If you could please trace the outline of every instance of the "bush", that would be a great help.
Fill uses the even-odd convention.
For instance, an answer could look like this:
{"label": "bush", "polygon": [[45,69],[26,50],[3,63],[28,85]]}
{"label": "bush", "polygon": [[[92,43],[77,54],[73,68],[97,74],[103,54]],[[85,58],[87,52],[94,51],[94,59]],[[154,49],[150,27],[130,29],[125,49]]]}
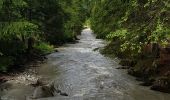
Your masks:
{"label": "bush", "polygon": [[54,47],[51,45],[47,43],[43,42],[40,43],[35,45],[34,48],[39,51],[40,54],[46,54],[50,53],[54,51]]}

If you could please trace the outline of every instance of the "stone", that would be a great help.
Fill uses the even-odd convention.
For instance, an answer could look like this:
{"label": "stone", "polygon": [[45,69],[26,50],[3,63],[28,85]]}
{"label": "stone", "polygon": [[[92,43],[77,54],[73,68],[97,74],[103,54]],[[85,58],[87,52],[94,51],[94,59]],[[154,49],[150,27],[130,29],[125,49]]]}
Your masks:
{"label": "stone", "polygon": [[61,92],[60,95],[63,96],[68,96],[68,94],[64,92]]}
{"label": "stone", "polygon": [[35,91],[34,89],[33,98],[35,99],[47,97],[53,97],[55,94],[55,90],[56,90],[54,86],[52,85],[54,84],[49,84],[51,85],[45,85],[36,87]]}
{"label": "stone", "polygon": [[118,69],[128,69],[130,67],[126,66],[122,66],[122,67],[115,68]]}
{"label": "stone", "polygon": [[46,84],[40,79],[37,79],[36,83],[31,84],[33,87],[42,86]]}
{"label": "stone", "polygon": [[59,52],[58,49],[55,48],[54,50],[55,52]]}
{"label": "stone", "polygon": [[151,86],[153,83],[149,81],[147,81],[142,83],[139,85],[146,86]]}
{"label": "stone", "polygon": [[122,59],[119,64],[123,66],[128,66],[133,67],[135,65],[135,61],[128,59]]}
{"label": "stone", "polygon": [[151,87],[152,90],[154,90],[162,92],[170,93],[170,79],[167,77],[161,77],[157,79]]}

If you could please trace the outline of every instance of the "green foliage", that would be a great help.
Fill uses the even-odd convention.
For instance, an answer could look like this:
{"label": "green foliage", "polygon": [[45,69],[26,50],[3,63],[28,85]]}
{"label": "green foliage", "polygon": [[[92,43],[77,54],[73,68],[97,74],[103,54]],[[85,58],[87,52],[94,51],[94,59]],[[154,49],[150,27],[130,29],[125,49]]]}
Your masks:
{"label": "green foliage", "polygon": [[113,38],[124,39],[125,39],[127,34],[128,34],[127,30],[123,29],[119,29],[121,30],[116,30],[113,34],[112,32],[105,37],[109,40],[112,40]]}
{"label": "green foliage", "polygon": [[48,43],[42,42],[40,43],[35,45],[34,48],[39,51],[40,54],[47,54],[53,52],[54,48],[53,46]]}
{"label": "green foliage", "polygon": [[92,5],[90,6],[91,10],[91,27],[97,35],[97,37],[101,38],[105,38],[111,42],[115,42],[115,39],[120,42],[119,46],[121,50],[122,53],[127,51],[131,52],[129,54],[133,56],[134,55],[138,56],[142,51],[144,45],[151,43],[157,43],[166,46],[167,43],[169,38],[170,33],[169,28],[170,30],[170,16],[169,18],[170,13],[169,11],[170,9],[169,4],[170,4],[169,0],[95,0],[91,1]]}
{"label": "green foliage", "polygon": [[169,35],[170,37],[170,29],[162,24],[158,23],[155,30],[154,30],[152,34],[149,38],[151,40],[153,41],[151,42],[158,43],[159,43],[163,45],[163,46],[167,46],[166,45],[168,42],[169,37],[170,39]]}
{"label": "green foliage", "polygon": [[90,27],[91,25],[90,20],[88,18],[85,22],[84,27]]}
{"label": "green foliage", "polygon": [[[62,44],[69,41],[74,41],[76,36],[77,35],[81,33],[81,29],[83,28],[83,24],[86,18],[85,7],[86,6],[82,4],[86,1],[82,0],[70,0],[72,1],[64,0],[0,0],[0,58],[0,71],[4,71],[9,68],[8,67],[9,65],[16,64],[12,62],[18,62],[18,60],[21,60],[30,59],[31,54],[38,53],[34,51],[38,50],[42,54],[51,52],[53,50],[53,46],[50,45],[52,44],[56,44],[54,45]],[[47,41],[49,43],[47,43],[43,41]]]}
{"label": "green foliage", "polygon": [[27,38],[32,36],[36,36],[37,35],[38,37],[38,26],[34,24],[28,22],[24,22],[25,21],[21,22],[11,22],[10,24],[6,23],[5,22],[3,28],[0,33],[0,38],[3,39],[7,39],[5,40],[9,39],[10,40],[12,38],[17,38],[21,40],[22,40],[23,37],[27,37]]}

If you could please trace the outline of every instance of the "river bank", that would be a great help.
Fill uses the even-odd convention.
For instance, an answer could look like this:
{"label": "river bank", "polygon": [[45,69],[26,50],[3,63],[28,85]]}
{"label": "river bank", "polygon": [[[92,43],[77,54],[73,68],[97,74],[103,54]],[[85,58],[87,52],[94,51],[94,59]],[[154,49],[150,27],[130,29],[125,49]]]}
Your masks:
{"label": "river bank", "polygon": [[[49,48],[46,47],[42,49],[38,50],[37,50],[34,48],[30,54],[22,54],[24,55],[21,59],[17,61],[12,65],[9,66],[7,71],[3,72],[0,72],[0,84],[1,84],[10,80],[14,80],[14,78],[20,75],[21,73],[21,75],[26,72],[29,73],[33,73],[28,70],[33,70],[37,67],[38,67],[42,66],[40,65],[46,62],[47,58],[46,56],[52,53],[58,52],[57,48],[64,45],[65,44],[67,44],[65,43],[61,43],[56,45],[59,45],[57,46],[52,46]],[[77,43],[77,39],[78,41],[77,37],[75,40],[68,42],[67,43]],[[35,71],[34,73],[36,73]]]}
{"label": "river bank", "polygon": [[[140,83],[139,85],[146,86],[150,87],[151,90],[154,90],[166,93],[170,93],[170,76],[169,72],[170,72],[168,61],[169,63],[169,58],[167,57],[169,55],[168,50],[170,49],[165,49],[164,52],[166,51],[166,53],[167,54],[163,54],[161,50],[158,52],[157,48],[153,49],[153,52],[149,53],[142,52],[144,53],[142,54],[138,54],[135,59],[135,57],[131,56],[132,53],[127,51],[123,52],[121,51],[118,43],[120,42],[118,41],[113,41],[110,43],[105,47],[101,51],[101,53],[112,58],[118,57],[119,61],[119,64],[123,66],[116,69],[127,69],[127,73],[137,78],[135,79],[141,82]],[[159,56],[154,56],[157,55]],[[166,56],[164,55],[168,55]]]}
{"label": "river bank", "polygon": [[35,67],[39,67],[40,65],[41,64],[45,62],[47,58],[44,56],[46,55],[37,57],[36,58],[32,57],[32,59],[28,61],[28,62],[24,64],[12,65],[11,69],[9,70],[7,71],[9,72],[4,72],[2,73],[1,71],[0,78],[0,83],[1,81],[0,85],[1,84],[4,82],[8,81],[21,74],[28,71],[29,72],[31,72],[27,70],[30,70]]}
{"label": "river bank", "polygon": [[[18,65],[12,66],[12,69],[5,73],[1,73],[0,78],[1,81],[0,86],[0,96],[1,96],[7,92],[9,90],[13,88],[20,88],[17,86],[19,86],[18,84],[22,85],[25,88],[27,86],[32,84],[36,82],[40,77],[37,76],[37,71],[36,69],[40,68],[40,66],[44,63],[45,63],[47,58],[44,56],[46,55],[37,57],[36,58],[35,60],[34,57],[32,57],[33,59],[23,65],[22,63],[22,65]],[[27,89],[30,89],[32,90],[31,85],[29,88],[27,87]],[[23,90],[22,92],[24,92]]]}
{"label": "river bank", "polygon": [[33,92],[36,88],[37,87],[33,85],[35,84],[39,85],[38,80],[40,83],[40,81],[44,83],[42,84],[47,84],[51,82],[54,76],[54,74],[56,74],[54,69],[50,67],[46,66],[47,60],[46,56],[45,55],[38,59],[34,60],[21,67],[21,69],[17,69],[17,71],[12,71],[7,74],[2,74],[1,77],[3,81],[0,85],[0,95],[2,100],[11,100],[12,98],[18,100],[27,100],[26,98],[33,95]]}
{"label": "river bank", "polygon": [[[12,65],[10,70],[7,71],[9,72],[5,72],[0,74],[0,96],[2,100],[9,100],[13,98],[14,98],[17,100],[27,100],[27,98],[31,99],[34,94],[35,89],[42,85],[47,85],[53,81],[57,74],[56,69],[53,68],[53,66],[48,66],[48,55],[58,52],[58,46],[57,47],[50,51],[42,54],[41,52],[39,55],[39,53],[32,55],[31,55],[28,57],[32,59],[28,59],[26,56],[27,61],[23,64],[23,62],[18,62],[18,65]],[[68,42],[74,44],[78,41],[75,41]],[[63,46],[65,44],[60,44],[59,46]],[[61,95],[63,95],[62,92]],[[20,95],[21,94],[23,95]]]}

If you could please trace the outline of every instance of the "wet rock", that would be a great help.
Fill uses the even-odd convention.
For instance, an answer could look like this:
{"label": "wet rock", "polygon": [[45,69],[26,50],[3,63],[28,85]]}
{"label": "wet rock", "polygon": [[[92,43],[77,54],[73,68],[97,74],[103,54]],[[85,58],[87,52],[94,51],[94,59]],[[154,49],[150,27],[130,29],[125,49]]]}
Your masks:
{"label": "wet rock", "polygon": [[100,89],[104,89],[104,82],[102,81],[99,85]]}
{"label": "wet rock", "polygon": [[76,39],[74,40],[80,40],[77,36],[73,37]]}
{"label": "wet rock", "polygon": [[119,63],[120,65],[125,66],[134,67],[136,64],[137,63],[136,60],[130,59],[122,59]]}
{"label": "wet rock", "polygon": [[57,48],[56,49],[55,47],[54,52],[59,52]]}
{"label": "wet rock", "polygon": [[49,59],[45,56],[42,58],[47,59]]}
{"label": "wet rock", "polygon": [[56,93],[61,93],[61,90],[57,89],[56,88]]}
{"label": "wet rock", "polygon": [[116,68],[117,69],[129,69],[129,67],[127,66],[124,66]]}
{"label": "wet rock", "polygon": [[52,97],[53,95],[52,91],[50,91],[50,88],[46,86],[40,86],[36,88],[33,94],[33,98],[36,99],[46,97]]}
{"label": "wet rock", "polygon": [[144,79],[143,78],[139,78],[139,77],[135,79],[138,81],[144,81]]}
{"label": "wet rock", "polygon": [[8,79],[4,77],[0,77],[0,84],[4,83],[8,81]]}
{"label": "wet rock", "polygon": [[122,59],[119,64],[123,66],[131,66],[133,62],[132,60],[126,59]]}
{"label": "wet rock", "polygon": [[139,81],[143,81],[144,82],[140,83],[140,85],[145,86],[150,86],[154,84],[152,83],[156,80],[152,77],[151,78],[147,77],[144,77],[142,78],[138,78]]}
{"label": "wet rock", "polygon": [[149,81],[147,81],[142,83],[139,85],[146,86],[151,86],[153,83]]}
{"label": "wet rock", "polygon": [[48,97],[52,97],[56,95],[57,94],[61,95],[62,96],[68,96],[68,94],[64,92],[63,92],[60,90],[55,88],[54,83],[53,81],[52,83],[45,85],[45,84],[42,80],[38,79],[40,80],[37,80],[36,84],[32,85],[35,87],[36,87],[33,94],[32,98],[35,99]]}
{"label": "wet rock", "polygon": [[154,90],[162,92],[170,93],[170,78],[166,77],[161,77],[157,79],[151,87],[152,90]]}
{"label": "wet rock", "polygon": [[53,83],[51,84],[45,85],[36,87],[35,91],[34,89],[33,97],[31,98],[38,99],[39,98],[52,97],[55,95],[56,90]]}
{"label": "wet rock", "polygon": [[146,59],[138,61],[136,65],[133,67],[132,67],[128,70],[128,74],[138,77],[148,77],[152,75],[156,72],[156,68],[157,67],[153,66],[153,61],[155,60],[151,59]]}
{"label": "wet rock", "polygon": [[140,77],[141,75],[141,73],[137,71],[132,68],[131,68],[129,69],[128,70],[128,74],[133,76]]}
{"label": "wet rock", "polygon": [[101,48],[96,48],[94,49],[93,50],[93,51],[97,51]]}
{"label": "wet rock", "polygon": [[12,84],[10,82],[6,82],[1,84],[0,85],[0,92],[5,92],[12,87]]}
{"label": "wet rock", "polygon": [[61,92],[60,95],[63,96],[68,96],[68,94],[64,92]]}
{"label": "wet rock", "polygon": [[170,71],[167,71],[164,75],[164,76],[169,77],[170,77]]}
{"label": "wet rock", "polygon": [[31,84],[33,87],[42,86],[46,84],[40,79],[39,78],[36,82],[36,83]]}

